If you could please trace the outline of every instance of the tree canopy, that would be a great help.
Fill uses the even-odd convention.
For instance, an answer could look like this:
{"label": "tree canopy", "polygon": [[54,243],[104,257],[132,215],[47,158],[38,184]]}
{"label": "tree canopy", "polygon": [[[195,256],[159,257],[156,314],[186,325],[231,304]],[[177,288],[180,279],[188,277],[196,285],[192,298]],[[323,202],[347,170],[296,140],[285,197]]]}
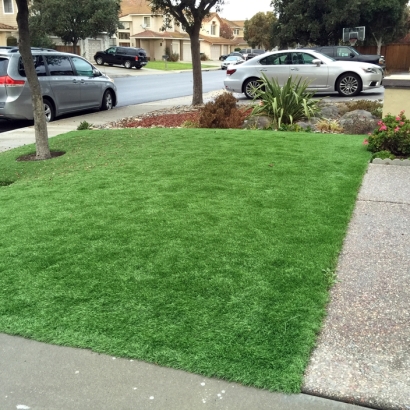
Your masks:
{"label": "tree canopy", "polygon": [[244,40],[253,48],[260,47],[268,50],[274,47],[273,40],[272,31],[272,27],[276,19],[276,18],[273,12],[267,12],[266,14],[263,12],[259,12],[250,19],[245,21],[244,26]]}
{"label": "tree canopy", "polygon": [[30,10],[31,14],[30,19],[30,27],[33,32],[59,36],[66,44],[73,44],[74,51],[79,40],[89,37],[96,37],[100,32],[105,32],[111,35],[116,32],[119,24],[120,0],[33,0]]}
{"label": "tree canopy", "polygon": [[216,12],[220,11],[220,7],[224,4],[224,0],[151,0],[150,3],[153,14],[163,14],[165,18],[164,23],[164,27],[171,27],[172,18],[177,25],[181,25],[189,35],[191,44],[191,54],[193,70],[193,105],[199,105],[203,103],[203,94],[200,52],[199,35],[203,20],[206,16],[210,14],[211,9],[215,9]]}
{"label": "tree canopy", "polygon": [[233,39],[234,37],[233,31],[229,25],[225,22],[221,22],[220,27],[220,36],[226,39]]}
{"label": "tree canopy", "polygon": [[276,43],[281,47],[295,46],[297,42],[303,45],[312,44],[323,45],[336,44],[341,40],[343,27],[366,26],[366,39],[372,38],[384,41],[392,41],[402,34],[406,20],[407,0],[325,0],[272,0],[271,3],[277,16],[277,21],[273,25],[272,30]]}

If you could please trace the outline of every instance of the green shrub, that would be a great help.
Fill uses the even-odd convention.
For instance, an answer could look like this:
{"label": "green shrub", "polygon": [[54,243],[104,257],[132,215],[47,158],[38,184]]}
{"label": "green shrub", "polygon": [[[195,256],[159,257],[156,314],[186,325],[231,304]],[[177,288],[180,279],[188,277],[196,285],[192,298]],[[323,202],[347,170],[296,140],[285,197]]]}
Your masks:
{"label": "green shrub", "polygon": [[370,134],[367,140],[368,146],[368,150],[372,152],[388,151],[390,153],[396,156],[406,156],[410,155],[410,121],[405,116],[403,110],[396,116],[389,114],[378,122],[378,127],[374,132]]}
{"label": "green shrub", "polygon": [[247,115],[244,111],[239,109],[237,105],[237,100],[231,93],[225,92],[217,97],[214,101],[209,102],[201,109],[199,119],[199,128],[241,128]]}
{"label": "green shrub", "polygon": [[380,151],[375,153],[374,153],[371,158],[371,160],[376,159],[374,158],[385,159],[393,159],[396,157],[388,151]]}
{"label": "green shrub", "polygon": [[207,61],[209,60],[208,56],[204,53],[201,53],[200,56],[201,61]]}
{"label": "green shrub", "polygon": [[281,87],[278,82],[274,79],[269,80],[264,74],[260,84],[255,90],[255,99],[260,99],[259,104],[253,107],[252,115],[265,115],[271,118],[274,128],[280,128],[282,124],[291,124],[303,119],[308,119],[315,115],[319,111],[318,100],[313,100],[313,94],[306,91],[308,85],[307,81],[301,82],[301,78],[295,81],[290,76],[285,85]]}
{"label": "green shrub", "polygon": [[373,115],[378,118],[382,118],[382,114],[383,104],[382,100],[370,101],[372,100],[353,100],[355,101],[350,101],[346,103],[347,107],[348,107],[348,111],[360,110],[364,110],[369,112]]}
{"label": "green shrub", "polygon": [[77,130],[87,130],[92,128],[93,124],[91,124],[86,121],[83,121],[78,125]]}

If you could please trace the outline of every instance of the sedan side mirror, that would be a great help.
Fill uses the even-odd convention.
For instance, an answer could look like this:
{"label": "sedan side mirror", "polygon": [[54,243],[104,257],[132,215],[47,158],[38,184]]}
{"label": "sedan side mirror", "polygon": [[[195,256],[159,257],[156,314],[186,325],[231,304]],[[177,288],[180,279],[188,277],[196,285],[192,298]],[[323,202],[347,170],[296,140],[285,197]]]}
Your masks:
{"label": "sedan side mirror", "polygon": [[102,74],[98,69],[94,68],[93,67],[92,73],[93,71],[93,76],[95,77],[102,76]]}
{"label": "sedan side mirror", "polygon": [[312,64],[316,64],[314,65],[319,66],[322,64],[322,61],[319,59],[313,59],[312,62]]}

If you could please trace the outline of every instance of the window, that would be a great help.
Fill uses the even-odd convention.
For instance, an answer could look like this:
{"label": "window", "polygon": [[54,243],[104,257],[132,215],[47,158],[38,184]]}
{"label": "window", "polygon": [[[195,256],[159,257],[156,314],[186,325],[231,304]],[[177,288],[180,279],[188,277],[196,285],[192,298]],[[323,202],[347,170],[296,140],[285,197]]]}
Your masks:
{"label": "window", "polygon": [[7,75],[7,71],[9,60],[5,58],[0,58],[0,77],[5,76]]}
{"label": "window", "polygon": [[78,75],[81,76],[93,77],[93,67],[86,61],[82,59],[77,57],[73,57],[72,60],[73,63]]}
{"label": "window", "polygon": [[211,35],[216,35],[216,26],[215,22],[212,22],[211,29]]}
{"label": "window", "polygon": [[115,54],[116,52],[116,47],[112,47],[106,50],[107,55],[108,54]]}
{"label": "window", "polygon": [[147,28],[148,27],[150,27],[150,17],[144,17],[144,21],[143,25]]}
{"label": "window", "polygon": [[12,14],[14,13],[13,6],[13,0],[3,0],[3,9],[5,14]]}
{"label": "window", "polygon": [[118,38],[121,39],[130,39],[130,33],[125,33],[119,32],[118,34]]}
{"label": "window", "polygon": [[289,57],[289,53],[279,53],[281,54],[276,54],[270,55],[260,60],[260,64],[265,65],[278,65],[291,64],[291,61]]}
{"label": "window", "polygon": [[[44,61],[42,56],[33,56],[33,59],[35,67],[36,72],[38,77],[45,76],[47,75]],[[24,77],[26,77],[26,76],[23,64],[21,57],[20,57],[19,61],[18,70],[19,74]]]}
{"label": "window", "polygon": [[345,47],[338,47],[337,52],[337,56],[340,57],[349,57],[351,52],[351,50],[349,48]]}
{"label": "window", "polygon": [[334,47],[322,47],[324,48],[320,49],[320,52],[328,56],[333,57],[334,57]]}
{"label": "window", "polygon": [[68,57],[64,56],[45,56],[46,60],[49,71],[51,76],[73,76],[74,72],[70,61]]}
{"label": "window", "polygon": [[233,29],[234,36],[235,35],[239,35],[239,29]]}

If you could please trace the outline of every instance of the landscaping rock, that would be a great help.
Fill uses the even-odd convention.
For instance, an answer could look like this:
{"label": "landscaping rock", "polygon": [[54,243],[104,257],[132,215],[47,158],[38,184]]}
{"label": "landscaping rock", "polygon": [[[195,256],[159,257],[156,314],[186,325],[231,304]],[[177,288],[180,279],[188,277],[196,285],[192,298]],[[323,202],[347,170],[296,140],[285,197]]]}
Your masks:
{"label": "landscaping rock", "polygon": [[341,117],[339,121],[344,130],[344,134],[365,134],[372,133],[377,126],[379,119],[374,116],[369,112],[364,110],[355,110],[345,114]]}
{"label": "landscaping rock", "polygon": [[243,125],[242,128],[247,129],[266,129],[270,127],[271,125],[271,119],[267,116],[252,116],[245,120]]}

